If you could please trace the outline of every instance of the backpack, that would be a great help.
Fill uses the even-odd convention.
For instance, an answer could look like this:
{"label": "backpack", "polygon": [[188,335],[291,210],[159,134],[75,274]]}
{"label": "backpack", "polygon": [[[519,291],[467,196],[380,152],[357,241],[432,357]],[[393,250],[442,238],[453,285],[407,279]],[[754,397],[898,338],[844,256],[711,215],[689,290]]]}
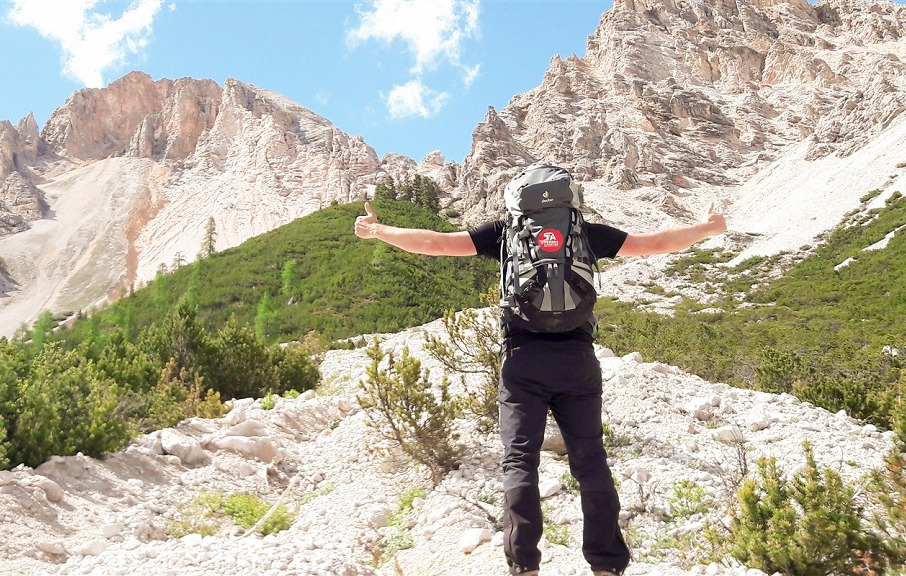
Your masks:
{"label": "backpack", "polygon": [[590,247],[581,213],[579,194],[567,169],[534,163],[509,182],[503,193],[508,214],[501,249],[501,293],[502,323],[506,333],[515,328],[537,332],[566,332],[582,327],[591,331],[595,323],[593,309],[597,296],[593,283],[594,271],[598,270],[597,261]]}

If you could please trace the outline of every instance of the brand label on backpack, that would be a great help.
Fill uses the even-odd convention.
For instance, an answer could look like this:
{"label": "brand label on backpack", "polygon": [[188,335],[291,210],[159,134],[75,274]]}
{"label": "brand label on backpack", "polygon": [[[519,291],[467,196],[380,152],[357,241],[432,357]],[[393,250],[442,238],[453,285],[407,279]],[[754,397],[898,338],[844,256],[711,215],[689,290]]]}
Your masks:
{"label": "brand label on backpack", "polygon": [[537,239],[539,248],[547,252],[557,252],[563,245],[563,237],[559,230],[551,228],[547,228],[540,232]]}

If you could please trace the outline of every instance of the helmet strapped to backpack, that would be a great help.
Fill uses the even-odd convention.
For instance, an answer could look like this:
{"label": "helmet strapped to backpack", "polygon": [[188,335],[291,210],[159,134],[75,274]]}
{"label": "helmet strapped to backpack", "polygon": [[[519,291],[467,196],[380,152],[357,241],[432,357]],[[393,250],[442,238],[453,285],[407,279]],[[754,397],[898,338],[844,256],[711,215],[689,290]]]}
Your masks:
{"label": "helmet strapped to backpack", "polygon": [[504,310],[503,323],[507,330],[515,328],[538,332],[565,332],[581,327],[592,328],[595,322],[593,310],[597,295],[593,284],[596,259],[590,248],[583,218],[579,210],[580,203],[579,194],[568,171],[562,168],[534,163],[509,182],[504,191],[504,200],[508,211],[506,231],[502,244],[501,267],[501,306]]}

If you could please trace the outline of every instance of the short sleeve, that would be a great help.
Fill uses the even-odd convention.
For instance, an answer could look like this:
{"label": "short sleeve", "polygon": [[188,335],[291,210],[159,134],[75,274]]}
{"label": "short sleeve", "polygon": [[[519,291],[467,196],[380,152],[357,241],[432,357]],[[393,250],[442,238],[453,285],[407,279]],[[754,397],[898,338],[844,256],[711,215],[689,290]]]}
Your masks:
{"label": "short sleeve", "polygon": [[484,223],[470,229],[468,231],[476,250],[477,255],[498,260],[500,259],[502,239],[505,225],[503,220],[497,220]]}
{"label": "short sleeve", "polygon": [[586,225],[589,241],[591,248],[597,259],[606,258],[614,258],[617,254],[622,246],[628,234],[623,231],[605,224],[587,223]]}

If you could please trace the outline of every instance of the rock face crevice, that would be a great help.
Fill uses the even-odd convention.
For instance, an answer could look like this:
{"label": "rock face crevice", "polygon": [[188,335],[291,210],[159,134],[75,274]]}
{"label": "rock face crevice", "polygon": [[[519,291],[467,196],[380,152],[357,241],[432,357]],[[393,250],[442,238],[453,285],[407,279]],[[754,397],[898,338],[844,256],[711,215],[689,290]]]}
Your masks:
{"label": "rock face crevice", "polygon": [[[810,161],[850,158],[898,123],[906,106],[906,6],[885,0],[759,0],[617,0],[587,37],[585,55],[554,56],[538,87],[513,97],[503,109],[493,108],[473,130],[471,152],[460,162],[448,161],[436,151],[419,161],[394,153],[380,158],[361,136],[346,133],[321,116],[281,95],[237,80],[159,79],[135,71],[103,88],[79,90],[39,129],[32,115],[16,124],[0,121],[0,253],[6,256],[8,275],[22,287],[0,304],[0,322],[16,325],[35,317],[42,308],[57,309],[61,301],[93,303],[114,286],[79,296],[74,286],[50,290],[34,285],[33,279],[73,276],[71,268],[85,262],[84,253],[53,261],[61,272],[37,271],[41,239],[69,220],[57,218],[58,205],[69,197],[110,198],[98,217],[108,222],[141,222],[128,230],[129,243],[85,243],[121,251],[103,258],[121,269],[118,276],[140,283],[153,277],[160,265],[197,254],[208,218],[215,218],[220,250],[332,204],[363,200],[382,179],[428,175],[441,186],[443,201],[461,215],[456,223],[466,226],[504,213],[499,190],[524,166],[540,159],[569,167],[583,184],[588,203],[611,208],[601,211],[603,221],[626,224],[626,216],[654,211],[676,221],[690,221],[700,196],[728,204],[766,168],[790,155]],[[151,218],[136,195],[154,189],[156,210]],[[109,163],[122,180],[111,184],[107,169],[89,167]],[[627,202],[640,204],[619,214],[613,205]],[[139,211],[115,218],[105,216],[111,210]],[[10,310],[30,290],[29,304]],[[89,172],[102,180],[86,181]]]}

